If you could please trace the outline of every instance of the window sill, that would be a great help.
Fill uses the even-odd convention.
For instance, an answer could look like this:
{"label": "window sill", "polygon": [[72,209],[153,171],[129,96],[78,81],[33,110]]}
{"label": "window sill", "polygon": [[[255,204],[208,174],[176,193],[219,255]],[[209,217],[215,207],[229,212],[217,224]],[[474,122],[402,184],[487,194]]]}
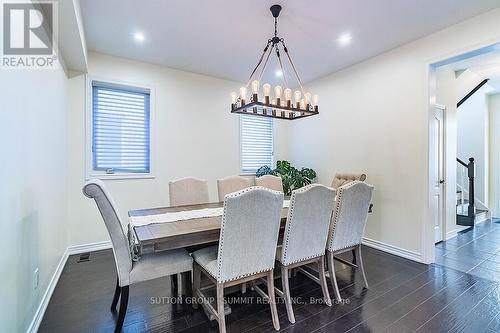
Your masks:
{"label": "window sill", "polygon": [[255,173],[240,173],[239,176],[246,177],[254,177],[254,178],[256,177]]}
{"label": "window sill", "polygon": [[130,174],[124,173],[122,174],[91,174],[86,176],[86,180],[88,181],[90,179],[95,178],[103,180],[114,180],[135,179],[154,179],[155,177],[154,175],[150,174]]}

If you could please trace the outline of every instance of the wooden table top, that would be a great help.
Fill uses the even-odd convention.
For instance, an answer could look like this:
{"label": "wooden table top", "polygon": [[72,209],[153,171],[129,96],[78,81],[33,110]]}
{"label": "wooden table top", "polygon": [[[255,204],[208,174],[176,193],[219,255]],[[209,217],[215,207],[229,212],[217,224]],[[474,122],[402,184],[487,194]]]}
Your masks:
{"label": "wooden table top", "polygon": [[[159,251],[163,250],[181,248],[214,242],[219,240],[220,227],[222,216],[214,217],[198,218],[173,222],[151,224],[142,226],[135,227],[136,240],[141,244],[142,251]],[[134,210],[129,211],[128,216],[141,216],[161,214],[169,212],[174,212],[194,210],[209,208],[215,208],[224,206],[221,201],[216,203],[171,207],[165,207],[148,209]],[[282,227],[285,226],[288,208],[283,208],[281,214],[281,219]]]}

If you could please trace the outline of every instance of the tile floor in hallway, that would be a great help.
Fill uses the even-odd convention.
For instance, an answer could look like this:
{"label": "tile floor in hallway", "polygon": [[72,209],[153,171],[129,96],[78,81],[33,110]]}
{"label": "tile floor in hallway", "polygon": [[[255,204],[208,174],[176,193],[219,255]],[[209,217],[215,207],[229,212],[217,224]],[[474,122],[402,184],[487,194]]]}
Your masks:
{"label": "tile floor in hallway", "polygon": [[477,276],[495,281],[500,281],[500,219],[493,219],[477,224],[474,229],[462,231],[455,237],[443,242],[438,243],[435,248],[436,254],[436,263],[441,265]]}

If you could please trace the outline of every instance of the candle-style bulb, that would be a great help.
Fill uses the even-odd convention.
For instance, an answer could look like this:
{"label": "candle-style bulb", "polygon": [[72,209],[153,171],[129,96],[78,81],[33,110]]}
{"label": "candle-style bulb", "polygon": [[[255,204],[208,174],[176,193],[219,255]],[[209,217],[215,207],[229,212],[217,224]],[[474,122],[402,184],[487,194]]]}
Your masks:
{"label": "candle-style bulb", "polygon": [[318,101],[319,97],[318,95],[313,95],[313,99],[312,100],[313,102],[313,106],[317,106],[318,105]]}
{"label": "candle-style bulb", "polygon": [[291,101],[292,95],[292,90],[288,88],[287,87],[284,91],[285,100],[289,101],[290,99]]}
{"label": "candle-style bulb", "polygon": [[232,92],[231,94],[231,98],[232,104],[236,104],[237,100],[237,96],[236,92]]}
{"label": "candle-style bulb", "polygon": [[252,85],[252,90],[253,94],[257,94],[259,90],[260,82],[258,80],[254,80],[253,82],[252,80],[251,87]]}
{"label": "candle-style bulb", "polygon": [[264,96],[270,96],[271,86],[269,83],[265,83],[263,86],[263,92]]}
{"label": "candle-style bulb", "polygon": [[244,100],[246,100],[246,97],[247,91],[246,87],[241,87],[240,90],[240,98]]}
{"label": "candle-style bulb", "polygon": [[282,92],[282,88],[281,86],[277,86],[274,88],[275,98],[279,99],[277,98],[281,98]]}
{"label": "candle-style bulb", "polygon": [[294,92],[294,98],[296,103],[299,103],[301,98],[301,92],[298,90]]}
{"label": "candle-style bulb", "polygon": [[301,109],[305,109],[306,105],[305,103],[305,99],[301,99],[300,102],[300,107]]}
{"label": "candle-style bulb", "polygon": [[311,93],[308,92],[304,94],[305,103],[306,105],[311,103]]}

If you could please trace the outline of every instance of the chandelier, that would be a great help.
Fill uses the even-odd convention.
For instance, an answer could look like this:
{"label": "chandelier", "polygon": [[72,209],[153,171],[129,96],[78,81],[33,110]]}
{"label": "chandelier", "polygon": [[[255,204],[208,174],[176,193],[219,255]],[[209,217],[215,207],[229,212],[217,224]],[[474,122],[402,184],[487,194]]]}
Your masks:
{"label": "chandelier", "polygon": [[[231,113],[254,115],[268,117],[283,119],[297,119],[319,114],[318,107],[318,95],[312,96],[310,92],[306,92],[286,46],[284,39],[277,36],[277,20],[282,8],[280,5],[274,5],[269,7],[275,22],[274,37],[270,38],[267,43],[257,64],[250,75],[246,86],[240,87],[239,96],[236,92],[232,92]],[[260,81],[263,75],[270,57],[273,52],[276,56],[281,70],[285,88],[277,84],[274,88],[274,96],[271,96],[271,86],[268,82],[262,85],[262,93],[261,91]],[[280,49],[284,52],[296,79],[300,89],[293,92],[289,87],[287,77],[284,70]],[[247,99],[247,90],[251,89],[250,99]]]}

